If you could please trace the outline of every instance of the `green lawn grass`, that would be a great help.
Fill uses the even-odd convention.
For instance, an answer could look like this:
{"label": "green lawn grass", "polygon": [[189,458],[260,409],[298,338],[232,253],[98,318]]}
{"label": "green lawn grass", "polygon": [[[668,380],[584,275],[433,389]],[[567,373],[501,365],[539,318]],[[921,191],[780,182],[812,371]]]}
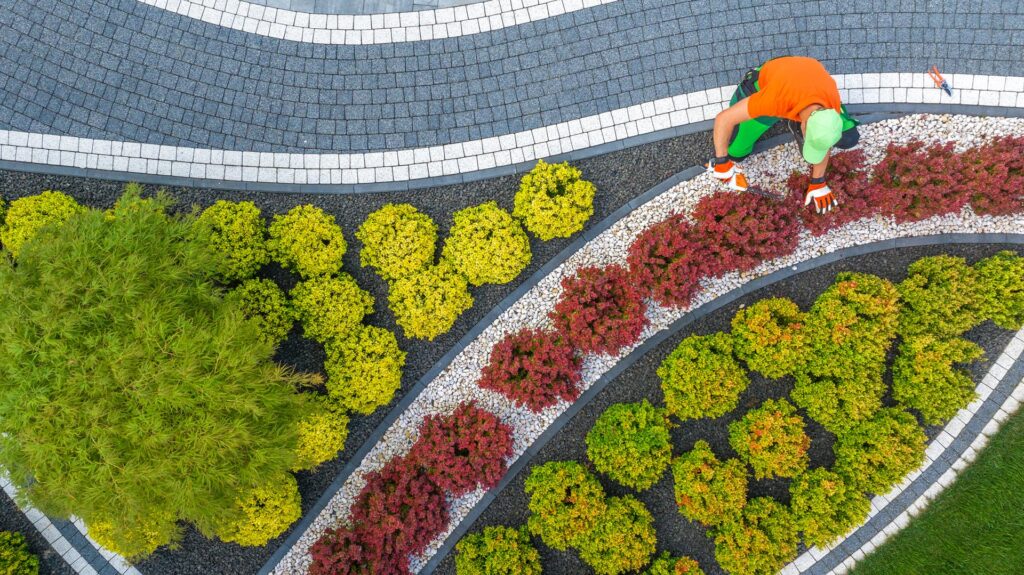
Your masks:
{"label": "green lawn grass", "polygon": [[1019,575],[1024,573],[1024,412],[1019,412],[1012,417],[989,443],[972,465],[961,474],[960,478],[906,528],[855,567],[852,575]]}

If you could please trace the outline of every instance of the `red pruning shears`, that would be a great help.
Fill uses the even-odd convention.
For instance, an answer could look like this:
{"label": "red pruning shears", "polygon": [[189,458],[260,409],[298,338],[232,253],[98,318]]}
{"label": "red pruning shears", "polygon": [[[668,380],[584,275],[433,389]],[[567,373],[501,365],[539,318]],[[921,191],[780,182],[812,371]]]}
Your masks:
{"label": "red pruning shears", "polygon": [[932,69],[928,73],[931,78],[934,82],[937,88],[944,90],[947,95],[952,96],[952,90],[949,84],[942,76],[936,66],[933,65]]}

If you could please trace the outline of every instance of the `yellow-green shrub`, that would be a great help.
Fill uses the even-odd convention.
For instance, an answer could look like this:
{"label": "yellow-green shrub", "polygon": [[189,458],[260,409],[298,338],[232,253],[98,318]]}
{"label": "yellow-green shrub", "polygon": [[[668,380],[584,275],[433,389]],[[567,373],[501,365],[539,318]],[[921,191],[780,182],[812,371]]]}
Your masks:
{"label": "yellow-green shrub", "polygon": [[293,269],[305,278],[322,275],[333,274],[341,269],[343,257],[347,247],[341,228],[337,225],[333,216],[312,205],[305,204],[296,206],[283,215],[276,215],[269,227],[269,239],[267,244],[272,257],[286,268]]}
{"label": "yellow-green shrub", "polygon": [[437,226],[429,216],[420,212],[410,204],[393,204],[389,203],[370,214],[356,232],[356,237],[363,245],[359,255],[362,267],[372,266],[383,279],[392,281],[423,269],[433,262],[437,238]]}
{"label": "yellow-green shrub", "polygon": [[733,339],[723,332],[705,336],[690,336],[683,340],[662,363],[657,371],[663,392],[668,413],[682,419],[718,417],[734,409],[738,403],[740,394],[746,389],[749,379],[746,372],[733,357]]}
{"label": "yellow-green shrub", "polygon": [[629,571],[635,571],[646,565],[655,551],[656,533],[653,524],[653,517],[643,504],[632,496],[628,495],[622,497],[613,497],[608,499],[606,509],[598,518],[594,526],[581,537],[578,544],[581,558],[599,575],[616,575]]}
{"label": "yellow-green shrub", "polygon": [[768,378],[777,379],[794,372],[806,359],[808,343],[805,315],[794,302],[785,298],[766,298],[738,311],[732,321],[732,331],[736,356],[745,361],[750,369],[761,373]]}
{"label": "yellow-green shrub", "polygon": [[982,320],[978,310],[978,287],[974,269],[968,265],[963,258],[945,255],[920,258],[908,267],[908,277],[897,286],[901,297],[902,303],[899,319],[899,332],[904,338],[928,334],[944,338],[958,337]]}
{"label": "yellow-green shrub", "polygon": [[661,478],[671,459],[671,441],[668,418],[664,410],[655,408],[646,399],[639,403],[622,403],[612,405],[601,414],[586,437],[587,453],[595,468],[619,483],[639,491],[647,490]]}
{"label": "yellow-green shrub", "polygon": [[369,415],[378,408],[389,403],[400,386],[406,353],[399,348],[395,335],[388,330],[374,326],[357,326],[348,337],[326,344],[327,359],[324,366],[328,376],[327,386],[329,395],[338,406],[346,410]]}
{"label": "yellow-green shrub", "polygon": [[689,557],[673,557],[665,550],[641,575],[705,575],[705,573],[700,567],[697,561]]}
{"label": "yellow-green shrub", "polygon": [[978,282],[978,300],[981,316],[990,319],[997,325],[1005,329],[1017,330],[1024,326],[1024,259],[1008,249],[978,262],[974,265]]}
{"label": "yellow-green shrub", "polygon": [[472,285],[477,286],[487,283],[504,284],[514,280],[531,261],[531,251],[528,237],[519,223],[493,201],[460,210],[454,213],[454,223],[445,242],[442,254]]}
{"label": "yellow-green shrub", "polygon": [[738,459],[730,459],[724,462],[719,461],[706,441],[698,440],[691,451],[677,458],[673,464],[674,488],[675,498],[681,514],[688,519],[710,526],[716,525],[724,521],[732,521],[747,503],[747,469]]}
{"label": "yellow-green shrub", "polygon": [[746,461],[753,469],[756,479],[779,477],[793,477],[806,469],[809,463],[808,449],[811,441],[804,431],[805,424],[802,417],[797,413],[794,406],[784,399],[768,399],[759,407],[750,411],[741,419],[729,424],[729,438],[730,444],[742,460]]}
{"label": "yellow-green shrub", "polygon": [[217,537],[228,542],[233,542],[243,546],[262,546],[282,533],[301,516],[301,499],[295,478],[289,474],[282,474],[271,481],[248,491],[236,501],[239,516],[238,520],[219,527],[216,532]]}
{"label": "yellow-green shrub", "polygon": [[[30,551],[25,537],[20,532],[2,531],[0,535],[0,575],[39,575],[39,558]],[[2,206],[0,206],[0,216],[2,216]]]}
{"label": "yellow-green shrub", "polygon": [[596,188],[591,182],[581,179],[581,171],[565,162],[552,165],[538,159],[536,166],[522,178],[519,189],[515,195],[513,215],[523,221],[526,229],[544,241],[559,237],[567,237],[581,230],[593,213],[593,201]]}
{"label": "yellow-green shrub", "polygon": [[482,532],[473,533],[466,536],[456,545],[456,575],[541,575],[540,555],[531,543],[525,526],[518,529],[498,526],[484,528]]}
{"label": "yellow-green shrub", "polygon": [[59,191],[45,191],[37,195],[19,198],[11,202],[4,219],[4,224],[0,230],[0,243],[16,258],[23,244],[32,238],[44,227],[51,224],[59,225],[78,213],[85,211],[73,198]]}
{"label": "yellow-green shrub", "polygon": [[798,476],[790,483],[791,509],[798,527],[808,544],[823,547],[831,544],[866,519],[870,509],[870,502],[864,494],[850,487],[838,474],[824,468],[816,468]]}
{"label": "yellow-green shrub", "polygon": [[348,433],[349,418],[328,402],[324,401],[321,408],[303,420],[299,422],[298,439],[296,450],[296,461],[293,471],[315,469],[321,464],[332,459],[344,448]]}
{"label": "yellow-green shrub", "polygon": [[296,316],[302,323],[307,336],[323,343],[347,337],[360,323],[366,315],[373,312],[374,298],[367,292],[358,286],[355,279],[346,272],[335,277],[329,276],[315,277],[298,283],[291,293]]}
{"label": "yellow-green shrub", "polygon": [[88,536],[101,546],[130,560],[150,555],[158,548],[165,545],[175,546],[182,534],[173,516],[165,515],[159,518],[150,517],[138,520],[130,526],[123,524],[124,528],[119,528],[112,522],[103,519],[87,520]]}
{"label": "yellow-green shrub", "polygon": [[264,265],[270,261],[265,235],[265,223],[258,208],[250,201],[236,202],[220,200],[205,209],[197,219],[196,224],[206,232],[210,246],[221,259],[215,272],[218,277],[227,281],[232,281],[250,278]]}
{"label": "yellow-green shrub", "polygon": [[839,377],[818,377],[805,373],[797,372],[795,379],[795,385],[791,397],[795,404],[806,410],[809,416],[831,432],[838,435],[861,422],[873,416],[882,406],[882,399],[887,388],[880,372],[855,372]]}
{"label": "yellow-green shrub", "polygon": [[598,480],[589,473],[586,468],[574,461],[552,461],[533,468],[525,483],[525,493],[530,496],[528,527],[532,534],[540,537],[551,548],[563,551],[576,544],[585,533],[595,526],[607,507],[604,490]]}
{"label": "yellow-green shrub", "polygon": [[927,438],[914,417],[905,411],[894,408],[883,408],[874,417],[861,423],[842,435],[838,436],[833,448],[836,458],[834,469],[856,491],[879,494],[887,492],[892,486],[900,482],[904,476],[923,463]]}
{"label": "yellow-green shrub", "polygon": [[957,411],[967,406],[976,397],[975,386],[968,373],[953,365],[976,361],[983,356],[983,350],[976,344],[964,339],[953,339],[945,340],[929,335],[909,337],[901,343],[898,355],[893,364],[893,397],[901,406],[918,410],[927,424],[940,424],[954,416]]}
{"label": "yellow-green shrub", "polygon": [[254,322],[261,337],[265,341],[276,347],[286,338],[295,321],[294,311],[284,292],[270,279],[253,279],[243,281],[234,291],[238,294],[241,307],[245,316]]}
{"label": "yellow-green shrub", "polygon": [[797,556],[798,533],[795,521],[787,508],[767,496],[751,499],[743,511],[739,520],[723,524],[715,532],[715,556],[720,566],[727,572],[734,575],[774,575]]}
{"label": "yellow-green shrub", "polygon": [[449,262],[442,262],[396,280],[391,286],[389,293],[389,305],[395,316],[396,323],[403,328],[406,337],[432,340],[439,335],[448,331],[463,312],[472,306],[473,298],[469,292],[466,278],[456,271]]}

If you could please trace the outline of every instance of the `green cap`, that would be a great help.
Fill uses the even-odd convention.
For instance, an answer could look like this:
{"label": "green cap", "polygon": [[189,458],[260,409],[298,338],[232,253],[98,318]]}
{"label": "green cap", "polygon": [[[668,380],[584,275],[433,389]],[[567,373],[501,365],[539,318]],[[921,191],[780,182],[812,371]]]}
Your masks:
{"label": "green cap", "polygon": [[809,117],[807,121],[805,139],[802,151],[803,158],[810,164],[817,164],[824,159],[829,149],[840,140],[842,131],[842,121],[839,114],[835,110],[826,108],[815,111]]}

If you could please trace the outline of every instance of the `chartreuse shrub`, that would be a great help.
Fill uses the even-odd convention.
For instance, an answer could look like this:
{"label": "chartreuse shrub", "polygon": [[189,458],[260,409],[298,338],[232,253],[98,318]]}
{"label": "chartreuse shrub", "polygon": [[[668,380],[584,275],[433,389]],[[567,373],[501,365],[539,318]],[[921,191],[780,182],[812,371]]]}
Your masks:
{"label": "chartreuse shrub", "polygon": [[671,442],[668,419],[664,409],[656,408],[645,400],[639,403],[622,403],[612,405],[601,414],[586,437],[587,454],[597,470],[607,475],[620,484],[641,491],[648,489],[661,478],[671,459]]}
{"label": "chartreuse shrub", "polygon": [[532,545],[525,526],[517,529],[501,526],[486,527],[480,532],[470,534],[462,538],[456,546],[456,575],[540,575],[542,572],[539,553]]}
{"label": "chartreuse shrub", "polygon": [[399,348],[395,335],[391,331],[375,326],[361,325],[354,328],[348,336],[340,340],[330,342],[325,346],[326,352],[325,370],[328,376],[327,387],[329,395],[334,403],[345,410],[368,415],[380,407],[389,404],[400,387],[406,353]]}
{"label": "chartreuse shrub", "polygon": [[809,463],[808,449],[811,441],[804,431],[805,424],[802,417],[796,413],[796,408],[785,399],[768,399],[759,407],[750,411],[741,419],[729,424],[729,438],[730,444],[740,457],[752,467],[756,479],[780,477],[793,477],[806,469]]}
{"label": "chartreuse shrub", "polygon": [[285,473],[274,477],[273,480],[249,490],[236,500],[236,506],[241,512],[239,518],[218,527],[215,534],[224,541],[236,543],[243,546],[262,546],[279,535],[301,516],[301,500],[296,480],[292,475]]}
{"label": "chartreuse shrub", "polygon": [[847,483],[851,488],[861,492],[884,493],[924,461],[925,446],[927,438],[914,417],[905,411],[894,408],[883,408],[874,417],[861,423],[847,432],[839,436],[833,448],[836,458],[834,469]]}
{"label": "chartreuse shrub", "polygon": [[29,550],[26,539],[21,533],[8,531],[0,531],[0,574],[7,575],[39,575],[39,558]]}
{"label": "chartreuse shrub", "polygon": [[195,237],[192,219],[168,216],[166,197],[144,200],[128,195],[119,201],[111,219],[98,211],[88,211],[59,226],[48,226],[20,249],[18,264],[0,263],[0,379],[0,462],[30,503],[54,517],[76,515],[92,526],[106,522],[109,546],[131,557],[140,557],[178,537],[177,521],[193,522],[204,534],[239,517],[235,501],[240,494],[293,466],[298,424],[312,409],[308,401],[294,390],[310,378],[292,374],[271,361],[273,351],[231,298],[226,298],[206,279],[216,256]]}
{"label": "chartreuse shrub", "polygon": [[305,470],[314,469],[321,464],[334,458],[343,448],[348,435],[348,428],[349,418],[343,413],[331,401],[317,400],[320,408],[299,423],[299,435],[296,451],[296,461],[292,470]]}
{"label": "chartreuse shrub", "polygon": [[856,372],[847,374],[841,377],[816,377],[800,371],[796,375],[794,389],[790,397],[796,405],[806,410],[809,417],[819,423],[829,431],[838,435],[861,422],[873,416],[882,406],[882,400],[887,388],[880,372]]}
{"label": "chartreuse shrub", "polygon": [[899,353],[893,364],[893,398],[904,407],[914,409],[921,413],[925,423],[934,425],[943,423],[955,415],[957,411],[967,406],[976,397],[975,386],[967,372],[953,365],[976,361],[983,356],[983,350],[976,344],[964,339],[941,339],[928,335],[907,338],[900,344]]}
{"label": "chartreuse shrub", "polygon": [[870,510],[870,500],[862,493],[852,488],[835,472],[822,468],[817,468],[800,475],[790,483],[791,502],[790,506],[799,529],[806,543],[820,547],[824,547],[831,544],[865,520]]}
{"label": "chartreuse shrub", "polygon": [[514,198],[514,216],[522,221],[527,229],[542,240],[547,241],[557,237],[568,237],[581,230],[593,213],[593,201],[596,188],[591,182],[581,179],[581,171],[565,162],[558,164],[549,164],[539,159],[536,166],[522,178],[519,189]]}
{"label": "chartreuse shrub", "polygon": [[246,317],[254,322],[262,340],[275,347],[285,340],[295,321],[294,311],[290,302],[284,292],[272,280],[252,278],[244,281],[234,290],[238,295],[242,311]]}
{"label": "chartreuse shrub", "polygon": [[625,268],[618,265],[610,265],[603,267],[585,267],[578,270],[575,275],[562,278],[562,295],[549,315],[560,335],[577,349],[585,353],[616,354],[623,348],[636,342],[647,323],[646,305],[639,287],[635,284]]}
{"label": "chartreuse shrub", "polygon": [[73,216],[86,210],[72,198],[60,191],[45,191],[37,195],[19,198],[11,202],[4,217],[4,223],[0,230],[0,242],[15,258],[19,256],[22,246],[43,228],[49,225],[59,225],[67,221]]}
{"label": "chartreuse shrub", "polygon": [[533,468],[525,483],[525,493],[530,496],[529,508],[530,514],[527,525],[532,534],[539,537],[551,548],[563,551],[576,544],[583,535],[596,525],[600,517],[607,509],[604,490],[599,482],[581,464],[571,461],[553,461]]}
{"label": "chartreuse shrub", "polygon": [[982,317],[990,319],[998,326],[1007,329],[1017,330],[1024,326],[1024,258],[1011,251],[1003,251],[977,262],[974,266],[978,284],[978,303]]}
{"label": "chartreuse shrub", "polygon": [[718,417],[732,410],[737,406],[740,395],[750,383],[746,372],[733,357],[733,338],[723,332],[706,336],[690,336],[683,340],[662,363],[657,370],[663,392],[668,413],[681,419],[708,418]]}
{"label": "chartreuse shrub", "polygon": [[363,267],[372,266],[384,280],[392,281],[423,269],[433,262],[437,239],[437,226],[429,216],[420,212],[410,204],[388,204],[369,214],[354,236],[363,244],[360,254],[360,262]]}
{"label": "chartreuse shrub", "polygon": [[644,575],[706,575],[700,567],[697,561],[689,557],[673,557],[666,551],[653,561],[649,567],[641,573]]}
{"label": "chartreuse shrub", "polygon": [[688,519],[709,526],[716,525],[724,521],[730,521],[746,506],[747,496],[747,471],[743,463],[736,459],[730,459],[724,462],[719,461],[706,441],[698,440],[691,451],[676,459],[673,464],[674,488],[676,502],[682,515]]}
{"label": "chartreuse shrub", "polygon": [[285,268],[292,269],[305,278],[332,274],[338,272],[342,266],[342,260],[347,247],[341,228],[337,225],[333,216],[312,205],[305,204],[296,206],[284,214],[275,215],[269,227],[269,235],[268,246],[271,256]]}
{"label": "chartreuse shrub", "polygon": [[473,305],[473,298],[469,292],[466,278],[456,271],[448,262],[443,261],[396,280],[391,286],[388,297],[390,308],[394,314],[396,322],[403,328],[406,337],[431,340],[451,329],[458,317]]}
{"label": "chartreuse shrub", "polygon": [[235,202],[219,200],[202,212],[195,223],[207,233],[210,246],[220,258],[214,271],[218,278],[228,281],[243,280],[251,277],[264,265],[271,261],[266,242],[266,226],[259,209],[250,201]]}
{"label": "chartreuse shrub", "polygon": [[305,334],[309,337],[325,344],[329,342],[343,339],[351,334],[358,327],[365,316],[373,312],[374,298],[359,286],[351,275],[343,272],[337,276],[323,276],[315,277],[299,282],[291,292],[294,310],[298,319],[302,322]]}
{"label": "chartreuse shrub", "polygon": [[903,338],[927,334],[945,338],[957,337],[982,321],[978,309],[978,287],[974,269],[962,258],[945,255],[921,258],[909,266],[907,279],[898,285],[902,306],[899,318],[899,333]]}
{"label": "chartreuse shrub", "polygon": [[142,558],[151,554],[168,541],[173,541],[170,545],[172,549],[177,547],[177,540],[180,536],[180,531],[170,515],[156,518],[148,518],[135,525],[129,526],[120,526],[104,519],[96,519],[87,525],[89,536],[102,547],[130,559]]}
{"label": "chartreuse shrub", "polygon": [[490,202],[460,210],[454,213],[454,223],[445,242],[442,254],[472,285],[477,286],[487,283],[504,284],[514,280],[530,262],[532,256],[528,237],[518,221],[494,202]]}
{"label": "chartreuse shrub", "polygon": [[582,360],[571,346],[556,332],[526,329],[506,336],[492,347],[489,363],[484,367],[478,385],[502,394],[518,405],[524,405],[536,413],[562,400],[573,401],[579,396]]}
{"label": "chartreuse shrub", "polygon": [[758,372],[771,379],[777,379],[793,373],[805,360],[809,343],[806,327],[806,318],[795,303],[785,298],[766,298],[736,313],[732,321],[732,332],[736,357],[745,361],[750,369]]}
{"label": "chartreuse shrub", "polygon": [[598,518],[594,526],[581,537],[578,545],[581,559],[589,565],[599,575],[617,575],[621,573],[636,571],[646,565],[655,552],[656,534],[653,524],[653,517],[642,503],[630,495],[622,497],[613,497],[608,499],[606,509]]}
{"label": "chartreuse shrub", "polygon": [[773,575],[797,556],[798,529],[789,508],[768,497],[758,497],[750,500],[737,520],[724,523],[714,531],[715,556],[720,566],[727,572],[734,575]]}

